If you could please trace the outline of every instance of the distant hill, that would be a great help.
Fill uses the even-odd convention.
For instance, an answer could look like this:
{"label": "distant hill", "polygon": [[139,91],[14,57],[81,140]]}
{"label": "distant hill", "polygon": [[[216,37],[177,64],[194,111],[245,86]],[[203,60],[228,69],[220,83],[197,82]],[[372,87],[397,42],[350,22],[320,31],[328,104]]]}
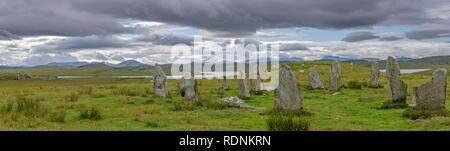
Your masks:
{"label": "distant hill", "polygon": [[135,60],[128,60],[126,61],[125,61],[115,65],[112,66],[115,67],[121,68],[125,67],[131,67],[146,66],[150,66],[146,64],[144,64]]}
{"label": "distant hill", "polygon": [[60,67],[66,66],[77,67],[83,67],[93,65],[104,65],[112,67],[122,68],[129,67],[148,66],[150,66],[149,65],[141,63],[135,60],[127,60],[118,64],[114,64],[99,62],[53,62],[45,65],[43,66]]}
{"label": "distant hill", "polygon": [[53,62],[46,65],[47,66],[51,66],[55,67],[68,66],[78,67],[83,66],[90,64],[89,62]]}
{"label": "distant hill", "polygon": [[[128,60],[118,64],[113,65],[104,63],[91,63],[85,64],[84,62],[60,63],[52,63],[48,65],[31,67],[0,67],[0,74],[9,75],[13,75],[16,73],[23,73],[33,76],[60,75],[137,75],[141,76],[146,75],[153,75],[153,66],[144,64],[137,61],[132,60]],[[450,56],[434,56],[432,57],[428,57],[417,59],[412,59],[401,61],[399,61],[400,67],[403,69],[410,69],[425,68],[430,69],[440,67],[445,67],[450,69]],[[370,61],[376,61],[380,63],[381,68],[385,68],[386,60],[379,60],[371,58],[366,59],[354,60],[341,61],[347,63],[352,63],[359,66],[370,67]],[[166,74],[170,75],[171,64],[160,65],[166,72]],[[302,61],[302,59],[298,58],[287,61],[292,61],[296,62],[298,61]],[[286,62],[285,60],[281,60],[281,62]]]}
{"label": "distant hill", "polygon": [[324,61],[343,61],[356,60],[356,58],[347,56],[339,56],[327,55],[325,56],[324,56],[319,60]]}
{"label": "distant hill", "polygon": [[[431,68],[444,67],[449,68],[450,66],[450,56],[431,56],[433,57],[428,57],[416,59],[412,59],[402,60],[403,59],[398,60],[399,64],[402,69],[408,69],[427,68]],[[370,66],[370,62],[366,60],[351,60],[349,61],[344,61],[347,62],[352,63],[358,65],[368,67]],[[379,62],[381,68],[385,68],[386,61],[385,60],[381,60],[377,62]]]}

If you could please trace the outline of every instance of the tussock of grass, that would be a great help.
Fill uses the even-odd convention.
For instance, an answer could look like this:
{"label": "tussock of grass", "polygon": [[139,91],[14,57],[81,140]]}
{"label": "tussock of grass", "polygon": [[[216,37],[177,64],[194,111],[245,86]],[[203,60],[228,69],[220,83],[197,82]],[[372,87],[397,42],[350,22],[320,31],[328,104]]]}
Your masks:
{"label": "tussock of grass", "polygon": [[147,127],[156,128],[160,127],[160,125],[158,121],[152,120],[150,121],[148,121],[145,123]]}
{"label": "tussock of grass", "polygon": [[310,120],[303,117],[289,116],[277,115],[273,115],[269,117],[266,122],[267,124],[267,129],[271,131],[308,131],[310,126]]}
{"label": "tussock of grass", "polygon": [[19,97],[18,95],[14,101],[9,101],[5,104],[2,106],[1,111],[4,113],[8,113],[19,114],[23,115],[27,117],[42,117],[46,115],[48,111],[44,108],[42,106],[39,98],[22,96],[20,95]]}
{"label": "tussock of grass", "polygon": [[85,87],[79,90],[78,91],[79,94],[84,95],[91,95],[95,92],[94,91],[93,87]]}
{"label": "tussock of grass", "polygon": [[271,116],[266,120],[266,125],[268,130],[273,131],[306,131],[308,130],[310,126],[310,122],[309,117],[312,116],[312,113],[303,109],[295,110],[278,109],[274,109],[267,112],[266,113],[266,114]]}
{"label": "tussock of grass", "polygon": [[66,111],[64,110],[60,110],[55,112],[51,114],[50,113],[49,121],[51,122],[60,123],[64,123],[65,121],[66,115]]}
{"label": "tussock of grass", "polygon": [[383,102],[383,104],[379,107],[376,108],[379,109],[400,109],[407,108],[408,106],[405,102],[399,101],[394,102],[390,101],[385,101],[387,102]]}
{"label": "tussock of grass", "polygon": [[74,93],[69,94],[71,95],[66,96],[66,100],[70,102],[76,102],[80,99],[79,98],[78,94]]}
{"label": "tussock of grass", "polygon": [[434,110],[422,109],[417,109],[409,108],[403,112],[403,117],[408,118],[413,120],[420,119],[426,119],[434,117],[446,117],[450,116],[450,112],[445,109],[446,108]]}
{"label": "tussock of grass", "polygon": [[91,109],[86,109],[81,111],[80,114],[80,119],[96,120],[101,120],[102,118],[102,116],[100,110],[99,110],[95,108],[89,108]]}

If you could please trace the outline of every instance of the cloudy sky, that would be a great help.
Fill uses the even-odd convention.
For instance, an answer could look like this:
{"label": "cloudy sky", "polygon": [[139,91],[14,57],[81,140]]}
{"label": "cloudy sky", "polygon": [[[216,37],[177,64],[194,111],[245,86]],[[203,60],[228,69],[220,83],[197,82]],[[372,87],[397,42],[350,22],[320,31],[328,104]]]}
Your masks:
{"label": "cloudy sky", "polygon": [[450,1],[444,0],[288,0],[126,0],[0,0],[0,65],[17,66],[29,66],[46,64],[52,62],[70,62],[81,61],[118,63],[125,60],[136,60],[147,64],[162,63],[169,63],[175,59],[170,56],[171,45],[180,44],[193,45],[193,35],[201,35],[205,40],[217,42],[243,41],[281,44],[281,56],[316,60],[328,56],[360,58],[384,58],[389,55],[415,58],[440,55],[450,55]]}

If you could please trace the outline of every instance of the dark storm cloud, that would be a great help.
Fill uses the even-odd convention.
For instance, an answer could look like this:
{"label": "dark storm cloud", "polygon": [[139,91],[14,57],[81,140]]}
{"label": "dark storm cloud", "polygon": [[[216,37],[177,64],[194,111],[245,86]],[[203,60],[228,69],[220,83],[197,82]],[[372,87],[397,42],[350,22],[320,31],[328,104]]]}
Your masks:
{"label": "dark storm cloud", "polygon": [[407,38],[412,39],[419,40],[428,39],[437,38],[450,37],[450,29],[426,29],[424,30],[419,30],[408,32],[405,34]]}
{"label": "dark storm cloud", "polygon": [[365,31],[361,31],[359,32],[353,32],[346,35],[342,40],[342,41],[349,42],[357,42],[367,40],[376,39],[381,38],[373,33]]}
{"label": "dark storm cloud", "polygon": [[152,44],[159,45],[173,45],[180,44],[193,45],[194,38],[191,36],[181,34],[167,33],[157,33],[153,34],[145,35],[144,36],[134,39],[135,41],[146,42],[151,42]]}
{"label": "dark storm cloud", "polygon": [[76,9],[70,6],[66,1],[56,0],[0,0],[0,29],[8,31],[13,34],[24,36],[56,35],[61,36],[78,36],[101,35],[108,35],[118,33],[130,32],[131,30],[120,25],[116,17],[105,14],[97,14],[88,12],[81,9]]}
{"label": "dark storm cloud", "polygon": [[259,29],[268,28],[301,27],[309,27],[325,29],[337,29],[365,27],[386,23],[392,24],[410,24],[414,23],[405,20],[415,20],[414,24],[424,23],[435,18],[425,15],[422,1],[418,0],[403,1],[393,0],[313,0],[282,0],[278,1],[266,0],[140,0],[46,0],[12,1],[0,0],[0,28],[18,35],[51,35],[74,36],[103,35],[128,32],[132,30],[119,25],[118,19],[134,19],[146,21],[156,21],[178,25],[189,26],[204,29],[222,36],[240,36],[252,34]]}
{"label": "dark storm cloud", "polygon": [[35,50],[38,52],[65,52],[76,51],[82,49],[90,49],[111,48],[121,48],[129,46],[128,41],[112,36],[88,36],[86,37],[77,37],[65,39],[47,43],[43,45],[38,46]]}
{"label": "dark storm cloud", "polygon": [[[302,27],[327,28],[340,29],[344,28],[367,27],[400,17],[406,16],[411,13],[422,13],[421,2],[418,0],[407,1],[389,0],[335,0],[331,1],[327,0],[316,0],[312,1],[306,0],[283,0],[279,1],[265,0],[211,0],[207,1],[199,0],[132,0],[128,1],[116,0],[99,0],[95,1],[85,0],[71,2],[74,7],[92,12],[113,15],[122,18],[132,18],[144,20],[152,20],[201,28],[209,30],[242,35],[253,33],[257,30],[263,28]],[[416,18],[424,17],[416,14]],[[421,21],[421,18],[415,21]]]}

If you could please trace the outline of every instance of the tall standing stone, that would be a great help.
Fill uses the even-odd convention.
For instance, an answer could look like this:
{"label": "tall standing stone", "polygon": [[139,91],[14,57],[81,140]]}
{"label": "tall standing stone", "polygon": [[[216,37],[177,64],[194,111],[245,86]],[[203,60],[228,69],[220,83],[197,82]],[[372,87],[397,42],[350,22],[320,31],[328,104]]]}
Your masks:
{"label": "tall standing stone", "polygon": [[330,69],[329,82],[329,90],[332,91],[339,91],[341,87],[341,64],[338,62],[333,62],[331,65]]}
{"label": "tall standing stone", "polygon": [[198,90],[197,83],[196,79],[192,78],[188,79],[183,78],[180,80],[179,87],[181,96],[185,99],[184,100],[190,101],[194,101],[198,99]]}
{"label": "tall standing stone", "polygon": [[447,70],[443,68],[442,68],[435,70],[433,74],[432,81],[429,82],[421,86],[413,88],[413,100],[412,98],[413,105],[412,103],[413,108],[418,109],[440,109],[445,108],[446,97],[447,79]]}
{"label": "tall standing stone", "polygon": [[228,81],[227,80],[225,76],[224,76],[222,80],[221,81],[221,90],[224,91],[229,89]]}
{"label": "tall standing stone", "polygon": [[153,78],[154,76],[153,86],[154,94],[157,96],[164,98],[168,97],[168,92],[166,83],[167,77],[163,70],[162,69],[157,63],[154,68],[154,73]]}
{"label": "tall standing stone", "polygon": [[309,83],[312,89],[323,89],[324,87],[324,86],[317,71],[315,67],[311,67],[309,71]]}
{"label": "tall standing stone", "polygon": [[244,77],[243,79],[239,79],[240,95],[241,98],[249,98],[251,97],[250,92],[247,81]]}
{"label": "tall standing stone", "polygon": [[394,58],[389,56],[387,60],[386,69],[386,76],[388,80],[388,85],[387,89],[388,93],[387,95],[389,100],[393,102],[404,102],[406,101],[407,93],[407,86],[405,82],[401,80],[400,75],[400,68],[398,63]]}
{"label": "tall standing stone", "polygon": [[302,100],[300,92],[300,89],[298,88],[296,78],[290,67],[286,65],[287,66],[282,66],[279,71],[279,83],[278,87],[275,91],[275,105],[274,105],[276,109],[300,109],[303,107]]}
{"label": "tall standing stone", "polygon": [[259,73],[256,77],[256,79],[250,79],[250,92],[257,92],[262,90],[261,87],[261,79],[259,75]]}
{"label": "tall standing stone", "polygon": [[371,65],[371,74],[370,83],[370,87],[375,88],[377,88],[381,86],[380,83],[379,77],[380,71],[378,62],[372,62]]}

